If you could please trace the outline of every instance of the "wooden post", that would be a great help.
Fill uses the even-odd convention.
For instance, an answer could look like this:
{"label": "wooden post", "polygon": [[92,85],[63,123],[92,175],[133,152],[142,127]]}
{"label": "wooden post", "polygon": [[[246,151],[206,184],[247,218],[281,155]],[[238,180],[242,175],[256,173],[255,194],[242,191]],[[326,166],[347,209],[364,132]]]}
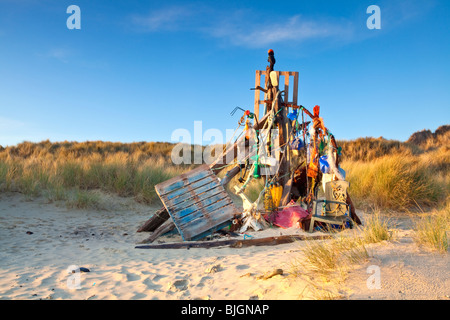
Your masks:
{"label": "wooden post", "polygon": [[259,120],[259,115],[260,97],[260,90],[256,88],[260,86],[261,77],[261,73],[257,70],[256,73],[255,78],[255,93],[254,110],[254,114],[255,114],[257,119]]}
{"label": "wooden post", "polygon": [[293,97],[293,101],[292,101],[294,105],[297,105],[298,103],[298,88],[299,74],[300,73],[296,72],[294,74],[294,80]]}
{"label": "wooden post", "polygon": [[285,97],[284,102],[288,102],[289,100],[289,76],[290,72],[285,72],[283,73],[284,77],[284,85]]}

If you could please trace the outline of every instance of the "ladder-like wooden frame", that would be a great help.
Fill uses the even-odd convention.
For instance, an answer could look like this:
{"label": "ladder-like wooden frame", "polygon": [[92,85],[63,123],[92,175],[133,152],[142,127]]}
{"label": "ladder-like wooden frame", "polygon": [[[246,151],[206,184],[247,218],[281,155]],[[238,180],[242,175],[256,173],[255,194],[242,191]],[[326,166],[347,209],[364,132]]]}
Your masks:
{"label": "ladder-like wooden frame", "polygon": [[[280,76],[284,76],[284,83],[285,99],[288,100],[289,98],[290,80],[290,76],[293,76],[293,94],[292,101],[284,101],[285,104],[297,105],[298,99],[298,89],[299,73],[291,71],[275,71],[279,80]],[[266,103],[268,94],[266,92],[262,101],[260,98],[260,89],[255,89],[254,112],[258,120],[260,119],[259,114],[260,105]],[[265,75],[267,80],[268,75],[266,70],[256,70],[255,83],[255,88],[258,88],[258,86],[266,89],[266,83],[261,84],[261,75]]]}

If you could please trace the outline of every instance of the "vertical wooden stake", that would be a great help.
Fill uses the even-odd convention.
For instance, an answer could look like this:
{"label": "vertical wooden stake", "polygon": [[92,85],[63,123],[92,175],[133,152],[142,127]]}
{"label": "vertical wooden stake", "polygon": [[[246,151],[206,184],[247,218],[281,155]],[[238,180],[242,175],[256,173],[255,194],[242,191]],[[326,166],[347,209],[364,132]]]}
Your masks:
{"label": "vertical wooden stake", "polygon": [[[260,96],[260,91],[259,89],[255,89],[255,97],[254,108],[254,112],[256,116],[257,120],[259,120],[259,114]],[[260,71],[257,70],[256,72],[255,79],[255,88],[256,88],[261,85],[260,84],[261,75]]]}

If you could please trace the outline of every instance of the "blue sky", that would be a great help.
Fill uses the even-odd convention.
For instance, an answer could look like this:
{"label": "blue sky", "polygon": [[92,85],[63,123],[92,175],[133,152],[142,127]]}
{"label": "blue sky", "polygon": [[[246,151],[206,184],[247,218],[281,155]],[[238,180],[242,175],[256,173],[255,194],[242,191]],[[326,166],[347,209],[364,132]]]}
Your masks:
{"label": "blue sky", "polygon": [[[249,90],[254,84],[255,69],[264,70],[267,64],[267,49],[275,50],[276,70],[300,72],[299,103],[311,110],[315,104],[320,105],[325,124],[338,139],[382,136],[388,139],[406,140],[413,132],[424,129],[434,130],[441,125],[450,123],[450,2],[446,0],[350,1],[138,1],[73,0],[67,1],[0,0],[0,146],[12,145],[25,141],[75,141],[98,140],[127,142],[140,141],[170,141],[174,130],[181,128],[194,132],[194,121],[202,121],[202,129],[235,130],[240,115],[230,116],[230,112],[237,106],[246,109],[253,109],[254,92]],[[381,10],[381,30],[369,30],[365,24],[369,16],[365,11],[369,5],[378,5]],[[79,5],[81,12],[81,30],[69,30],[66,25],[68,5]]]}

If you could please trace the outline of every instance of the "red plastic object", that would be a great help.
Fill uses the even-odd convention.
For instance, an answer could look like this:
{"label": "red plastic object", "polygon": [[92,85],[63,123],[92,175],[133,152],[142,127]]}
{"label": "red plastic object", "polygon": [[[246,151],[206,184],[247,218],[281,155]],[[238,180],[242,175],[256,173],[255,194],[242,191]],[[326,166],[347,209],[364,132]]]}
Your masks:
{"label": "red plastic object", "polygon": [[320,106],[316,105],[313,109],[313,111],[314,117],[318,117],[319,115],[320,110]]}
{"label": "red plastic object", "polygon": [[295,206],[290,206],[285,208],[281,211],[278,211],[274,220],[273,224],[285,229],[293,227],[298,226],[297,223],[300,219],[308,217],[309,215],[308,211],[304,209],[299,205],[293,205]]}

